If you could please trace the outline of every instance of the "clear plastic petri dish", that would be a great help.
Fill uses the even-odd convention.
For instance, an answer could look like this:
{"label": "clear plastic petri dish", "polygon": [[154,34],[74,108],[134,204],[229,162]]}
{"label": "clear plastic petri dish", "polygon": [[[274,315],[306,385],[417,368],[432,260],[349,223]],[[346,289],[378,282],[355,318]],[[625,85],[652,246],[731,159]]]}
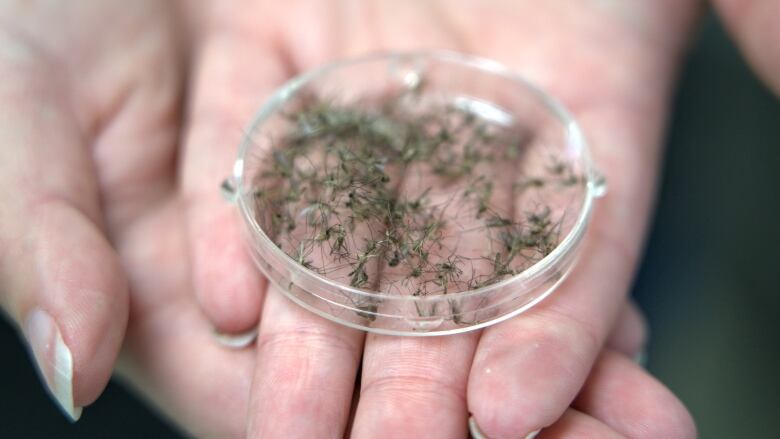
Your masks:
{"label": "clear plastic petri dish", "polygon": [[385,334],[419,336],[453,334],[489,326],[526,311],[555,290],[571,271],[593,208],[594,199],[604,194],[605,184],[592,163],[581,130],[566,110],[552,97],[501,64],[488,60],[451,52],[416,52],[379,54],[332,63],[300,75],[283,85],[266,101],[245,133],[233,171],[222,189],[237,206],[244,223],[249,250],[259,269],[292,301],[318,315],[350,327]]}

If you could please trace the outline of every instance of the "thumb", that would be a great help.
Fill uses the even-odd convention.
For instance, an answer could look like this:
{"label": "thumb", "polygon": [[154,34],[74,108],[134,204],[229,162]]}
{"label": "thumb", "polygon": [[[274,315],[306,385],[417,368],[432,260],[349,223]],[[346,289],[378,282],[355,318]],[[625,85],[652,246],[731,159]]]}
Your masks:
{"label": "thumb", "polygon": [[57,66],[17,40],[0,38],[0,145],[0,305],[21,330],[47,389],[68,417],[75,421],[80,417],[82,407],[94,401],[102,391],[110,377],[123,338],[128,316],[127,284],[114,251],[104,235],[99,203],[99,192],[90,152],[65,87],[57,83]]}

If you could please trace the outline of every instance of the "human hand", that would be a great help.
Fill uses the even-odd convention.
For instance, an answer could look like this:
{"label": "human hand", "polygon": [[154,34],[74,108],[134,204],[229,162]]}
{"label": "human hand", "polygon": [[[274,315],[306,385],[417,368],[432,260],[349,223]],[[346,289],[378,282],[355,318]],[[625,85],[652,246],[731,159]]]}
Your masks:
{"label": "human hand", "polygon": [[[122,272],[109,242],[117,249],[132,289],[130,323],[122,371],[133,383],[193,434],[214,436],[243,435],[245,416],[250,409],[252,434],[264,428],[313,428],[336,435],[346,426],[360,343],[341,350],[332,346],[342,338],[354,340],[362,336],[306,314],[271,293],[263,311],[286,319],[264,321],[263,325],[291,324],[261,338],[255,397],[271,394],[282,411],[289,410],[293,417],[275,416],[274,406],[248,409],[247,394],[255,361],[252,351],[227,351],[212,343],[210,328],[190,301],[189,253],[203,243],[214,243],[210,269],[193,257],[194,283],[207,313],[222,331],[235,332],[252,327],[262,302],[256,272],[244,257],[231,212],[214,195],[214,188],[233,159],[231,132],[237,135],[259,100],[292,72],[280,67],[279,56],[259,57],[255,66],[244,71],[234,61],[260,43],[259,53],[274,53],[268,46],[279,30],[269,26],[255,38],[245,32],[253,17],[240,26],[218,10],[196,49],[196,69],[181,193],[176,191],[174,165],[180,73],[169,11],[148,1],[117,17],[117,3],[87,10],[43,7],[25,11],[33,16],[20,31],[23,36],[8,35],[8,43],[42,46],[45,57],[28,46],[21,51],[32,61],[13,75],[4,98],[19,111],[5,118],[7,142],[42,146],[34,150],[5,149],[2,163],[15,165],[2,173],[6,204],[0,222],[2,229],[4,308],[18,321],[23,321],[37,305],[55,318],[72,359],[72,398],[69,402],[67,367],[53,373],[45,346],[37,351],[63,406],[72,414],[96,397],[108,376],[124,325],[126,292]],[[439,396],[438,404],[452,402],[458,395],[436,395],[436,380],[411,396],[402,384],[425,384],[428,376],[387,378],[387,406]],[[415,433],[418,426],[360,414],[381,401],[373,390],[356,415],[356,428],[377,420],[370,432]],[[266,373],[300,358],[286,357],[310,350],[318,357],[311,364],[329,364],[328,370],[303,369],[300,374],[274,383]],[[455,404],[430,411],[443,436],[465,429],[466,407]],[[353,54],[380,46],[326,49],[296,68],[305,68],[335,56]],[[320,383],[336,383],[297,393],[289,385],[310,383],[312,373],[328,372]],[[419,371],[440,370],[440,360],[410,356],[406,367],[420,365]],[[71,72],[62,83],[51,83],[46,64]],[[407,11],[388,22],[401,28],[419,12]],[[475,343],[473,335],[467,342],[441,339],[443,357],[452,343]],[[28,198],[11,196],[10,188],[31,188]],[[29,271],[35,260],[41,272],[59,275],[52,280]],[[185,210],[195,240],[183,236]],[[19,130],[26,120],[42,121],[37,129]],[[42,106],[53,108],[53,120],[39,117]],[[366,346],[374,350],[387,341],[378,336]],[[428,37],[425,43],[447,48],[447,42]],[[403,404],[402,416],[413,415],[414,405]],[[398,44],[413,46],[408,33]],[[508,388],[523,389],[521,385],[508,380]],[[583,418],[568,413],[563,421]],[[360,42],[359,31],[347,41]],[[52,32],[56,25],[67,26],[62,32]],[[25,215],[33,220],[28,225],[19,220]],[[208,288],[210,275],[212,284],[228,291]],[[465,384],[465,376],[448,376]],[[342,370],[348,356],[357,356]],[[106,30],[95,40],[95,29]]]}
{"label": "human hand", "polygon": [[776,95],[780,96],[780,40],[777,36],[778,32],[777,24],[780,19],[780,1],[776,0],[764,1],[749,0],[745,1],[725,0],[714,0],[713,3],[722,19],[755,71],[773,91]]}
{"label": "human hand", "polygon": [[[207,13],[196,17],[199,44],[195,54],[189,124],[182,171],[187,208],[194,289],[205,313],[221,332],[238,333],[252,329],[259,317],[257,356],[249,414],[249,433],[258,436],[340,436],[347,425],[355,378],[362,361],[361,392],[351,432],[358,437],[380,435],[461,437],[470,412],[488,437],[522,437],[559,419],[583,385],[622,304],[636,264],[652,198],[664,114],[676,64],[696,5],[676,2],[497,2],[428,3],[378,2],[214,3]],[[559,291],[524,315],[478,333],[450,337],[401,339],[357,332],[300,311],[270,286],[267,290],[242,247],[234,212],[213,191],[231,166],[243,126],[262,99],[290,75],[336,58],[385,49],[432,48],[466,51],[502,61],[559,98],[570,108],[588,135],[595,160],[607,176],[611,193],[599,204],[578,267]],[[689,437],[695,434],[690,419],[678,414],[665,437]]]}
{"label": "human hand", "polygon": [[0,306],[24,333],[48,388],[69,418],[78,419],[82,407],[95,400],[109,379],[124,336],[128,313],[128,284],[115,247],[120,237],[119,229],[129,228],[173,190],[173,165],[177,128],[176,119],[181,71],[170,22],[173,15],[166,5],[149,0],[125,4],[121,1],[83,2],[40,1],[36,2],[3,2],[0,6],[0,144],[0,290]]}

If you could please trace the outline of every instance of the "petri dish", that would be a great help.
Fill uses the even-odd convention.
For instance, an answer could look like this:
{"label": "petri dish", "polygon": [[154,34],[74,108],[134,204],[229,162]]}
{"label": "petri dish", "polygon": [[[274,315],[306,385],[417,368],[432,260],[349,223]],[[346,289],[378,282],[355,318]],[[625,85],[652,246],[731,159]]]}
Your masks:
{"label": "petri dish", "polygon": [[454,334],[492,325],[526,311],[558,288],[572,269],[596,199],[605,194],[605,182],[591,160],[583,134],[575,120],[556,99],[498,62],[457,53],[437,52],[382,53],[337,62],[306,72],[283,85],[264,103],[245,132],[231,176],[223,183],[223,192],[237,207],[245,227],[247,246],[259,269],[292,301],[318,315],[350,327],[383,334],[422,336]]}

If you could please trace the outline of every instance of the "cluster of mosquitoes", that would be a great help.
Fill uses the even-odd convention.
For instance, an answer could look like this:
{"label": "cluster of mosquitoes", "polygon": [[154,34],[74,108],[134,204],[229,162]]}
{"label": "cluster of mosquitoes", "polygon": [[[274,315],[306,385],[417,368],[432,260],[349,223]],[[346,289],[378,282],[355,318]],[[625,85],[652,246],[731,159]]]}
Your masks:
{"label": "cluster of mosquitoes", "polygon": [[[400,93],[371,100],[344,102],[304,92],[282,115],[286,122],[284,132],[274,137],[253,182],[256,216],[265,233],[300,266],[358,289],[421,296],[452,293],[486,287],[522,272],[552,252],[561,241],[566,210],[545,201],[544,194],[584,185],[586,181],[569,163],[551,155],[531,176],[518,172],[533,136],[521,127],[498,126],[448,102],[421,102],[418,94]],[[377,302],[358,304],[368,318],[372,318]],[[450,301],[451,315],[460,315],[457,301]],[[421,316],[434,311],[418,309]],[[518,206],[522,199],[534,200]]]}

